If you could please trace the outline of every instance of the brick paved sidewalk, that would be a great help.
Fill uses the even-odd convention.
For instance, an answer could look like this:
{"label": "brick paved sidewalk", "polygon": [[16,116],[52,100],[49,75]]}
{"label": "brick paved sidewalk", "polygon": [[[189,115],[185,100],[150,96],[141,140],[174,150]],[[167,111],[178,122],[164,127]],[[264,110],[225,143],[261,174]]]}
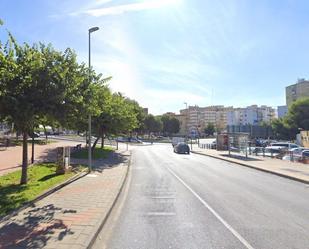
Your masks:
{"label": "brick paved sidewalk", "polygon": [[235,163],[254,168],[279,175],[296,180],[303,181],[301,182],[309,183],[309,165],[300,163],[293,162],[277,159],[266,157],[258,156],[251,156],[247,159],[244,157],[240,158],[239,156],[238,159],[234,153],[234,157],[229,157],[228,152],[226,151],[221,151],[206,149],[202,149],[195,145],[194,144],[192,152],[202,154]]}
{"label": "brick paved sidewalk", "polygon": [[[16,146],[14,147],[10,147],[5,150],[0,150],[0,175],[2,175],[12,171],[17,170],[21,168],[22,156],[22,146]],[[46,145],[35,145],[35,161],[51,161],[55,159],[56,155],[56,148],[66,146],[74,146],[82,142],[68,141],[55,141]],[[29,161],[31,158],[31,143],[28,146],[28,155]]]}
{"label": "brick paved sidewalk", "polygon": [[95,234],[107,214],[120,190],[127,174],[130,152],[114,153],[107,159],[94,162],[94,172],[68,185],[38,202],[32,207],[23,210],[9,220],[0,223],[0,248],[69,248],[73,249],[78,248],[86,248]]}

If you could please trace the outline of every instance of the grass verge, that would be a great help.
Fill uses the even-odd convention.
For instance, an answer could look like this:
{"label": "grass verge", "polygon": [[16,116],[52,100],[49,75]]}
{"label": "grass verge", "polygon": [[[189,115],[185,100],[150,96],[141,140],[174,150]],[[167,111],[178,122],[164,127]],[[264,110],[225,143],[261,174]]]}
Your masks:
{"label": "grass verge", "polygon": [[[47,141],[44,139],[35,139],[34,142],[35,145],[44,145],[49,144],[57,142],[52,140],[47,140]],[[11,140],[10,145],[11,146],[22,146],[22,140]],[[30,139],[27,140],[28,144],[32,144],[32,140]]]}
{"label": "grass verge", "polygon": [[[102,149],[98,147],[96,147],[92,155],[94,160],[95,159],[102,159],[107,158],[109,154],[113,151],[114,151],[114,148],[106,146]],[[79,159],[87,159],[88,157],[88,148],[83,148],[77,151],[74,151],[71,155],[71,157]]]}
{"label": "grass verge", "polygon": [[21,170],[10,173],[0,177],[0,217],[19,207],[25,203],[33,200],[40,195],[49,189],[63,182],[68,179],[81,170],[81,167],[78,167],[74,172],[70,172],[64,175],[56,175],[56,164],[39,164],[28,168],[28,185],[20,185]]}

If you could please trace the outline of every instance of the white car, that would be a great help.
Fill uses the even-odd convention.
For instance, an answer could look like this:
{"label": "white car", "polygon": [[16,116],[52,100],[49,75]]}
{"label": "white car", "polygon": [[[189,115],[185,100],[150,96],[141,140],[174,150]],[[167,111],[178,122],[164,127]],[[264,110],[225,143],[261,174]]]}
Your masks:
{"label": "white car", "polygon": [[296,144],[292,143],[284,142],[279,142],[275,143],[270,143],[272,144],[268,147],[272,147],[275,148],[275,147],[279,149],[287,149],[289,150],[295,148],[299,148],[300,146]]}
{"label": "white car", "polygon": [[308,157],[309,159],[309,150],[308,148],[300,147],[298,148],[294,148],[289,151],[289,154],[285,155],[282,159],[284,160],[295,161],[299,161],[301,160],[305,158],[303,157]]}

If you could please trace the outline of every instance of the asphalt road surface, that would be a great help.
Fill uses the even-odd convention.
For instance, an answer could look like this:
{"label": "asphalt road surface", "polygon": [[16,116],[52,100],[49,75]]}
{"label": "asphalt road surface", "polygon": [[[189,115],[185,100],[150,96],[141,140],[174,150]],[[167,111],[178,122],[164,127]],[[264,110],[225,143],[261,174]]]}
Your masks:
{"label": "asphalt road surface", "polygon": [[204,248],[224,248],[239,249],[243,248],[266,249],[284,249],[309,248],[309,186],[270,174],[223,161],[195,154],[181,155],[173,153],[171,145],[137,146],[133,151],[131,168],[127,184],[108,221],[95,243],[94,248],[131,249],[183,248],[187,249]]}

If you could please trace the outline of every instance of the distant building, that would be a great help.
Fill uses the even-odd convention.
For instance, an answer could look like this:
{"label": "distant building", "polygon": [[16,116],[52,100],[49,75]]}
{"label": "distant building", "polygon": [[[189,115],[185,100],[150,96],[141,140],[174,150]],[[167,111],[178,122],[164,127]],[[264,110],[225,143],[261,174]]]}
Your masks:
{"label": "distant building", "polygon": [[267,106],[263,105],[259,107],[257,105],[253,105],[245,108],[235,108],[228,111],[227,116],[227,125],[231,126],[246,125],[258,125],[262,122],[268,123],[272,122],[270,121],[275,118],[275,112],[274,108]]}
{"label": "distant building", "polygon": [[148,115],[148,108],[143,108],[143,111],[145,115]]}
{"label": "distant building", "polygon": [[288,110],[287,106],[285,105],[283,106],[278,106],[277,109],[278,118],[282,118],[287,114]]}
{"label": "distant building", "polygon": [[298,79],[297,83],[286,87],[286,104],[288,107],[295,101],[301,98],[305,97],[309,97],[309,81],[304,79]]}
{"label": "distant building", "polygon": [[228,111],[232,110],[234,107],[225,107],[220,105],[218,106],[212,106],[204,107],[194,106],[190,106],[186,109],[180,110],[180,114],[184,116],[184,124],[181,130],[186,130],[186,134],[195,133],[203,133],[204,128],[210,123],[214,125],[217,130],[225,130],[227,125],[227,115]]}

